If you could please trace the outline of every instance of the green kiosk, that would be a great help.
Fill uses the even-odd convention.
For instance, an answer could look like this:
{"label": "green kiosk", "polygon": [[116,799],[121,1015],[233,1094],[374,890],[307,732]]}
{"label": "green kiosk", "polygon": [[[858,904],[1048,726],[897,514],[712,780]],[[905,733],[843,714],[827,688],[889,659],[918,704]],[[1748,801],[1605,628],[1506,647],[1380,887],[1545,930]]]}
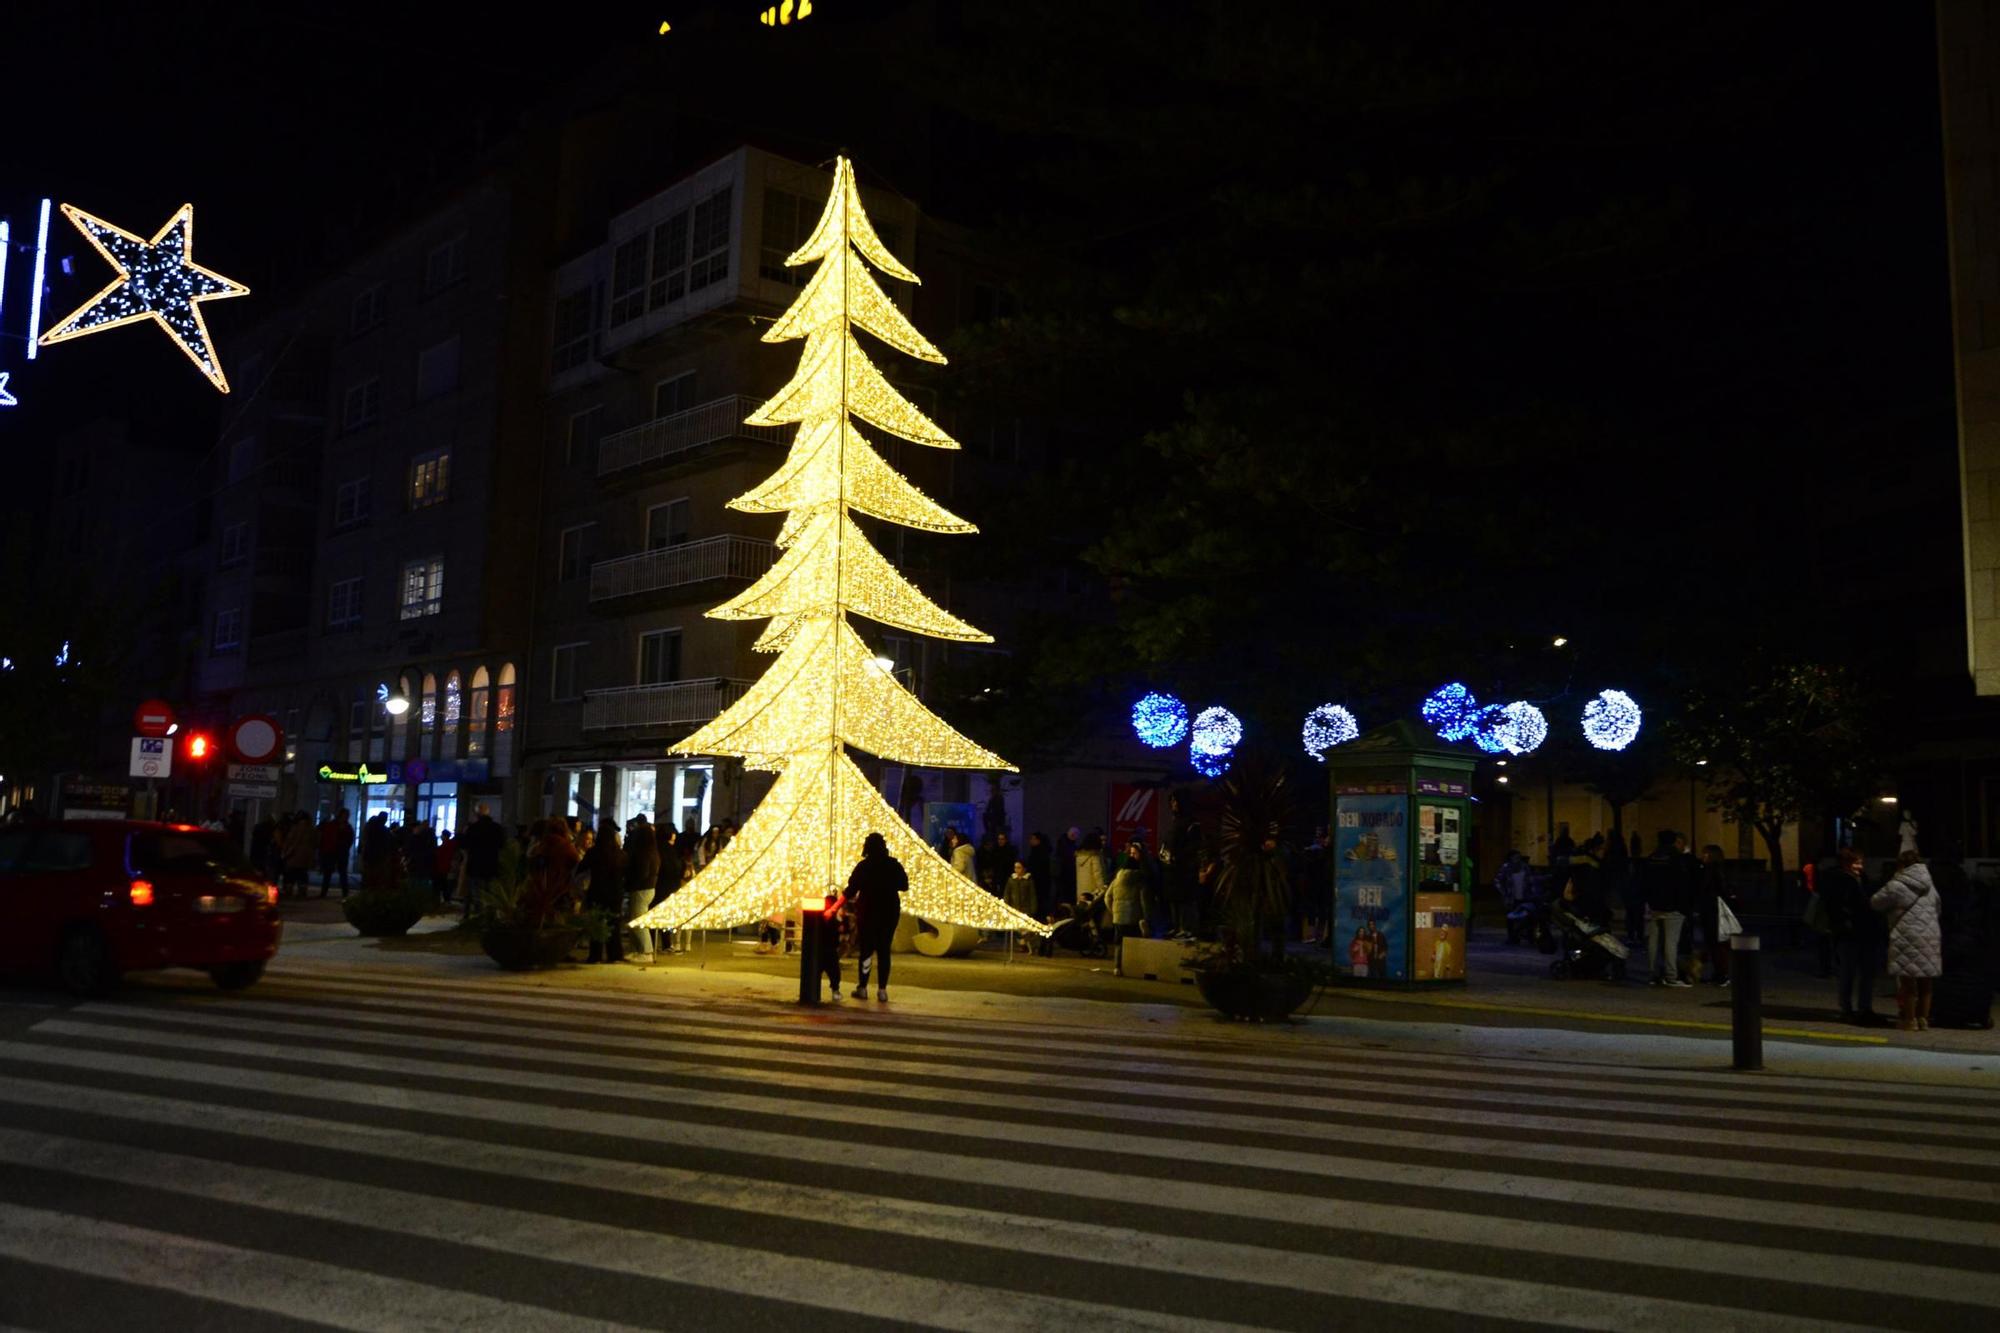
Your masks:
{"label": "green kiosk", "polygon": [[1445,744],[1414,723],[1397,721],[1325,752],[1331,785],[1334,894],[1333,962],[1337,972],[1358,985],[1463,983],[1470,906],[1473,755]]}

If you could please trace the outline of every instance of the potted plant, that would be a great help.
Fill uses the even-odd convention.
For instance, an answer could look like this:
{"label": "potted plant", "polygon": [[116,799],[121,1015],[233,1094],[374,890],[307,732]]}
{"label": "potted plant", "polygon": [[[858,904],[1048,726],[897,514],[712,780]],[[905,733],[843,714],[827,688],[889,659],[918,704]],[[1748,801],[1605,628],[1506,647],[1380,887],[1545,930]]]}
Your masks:
{"label": "potted plant", "polygon": [[342,901],[342,910],[348,922],[364,937],[402,936],[420,920],[435,900],[430,888],[414,880],[404,879],[394,883],[384,882],[365,884],[360,891]]}
{"label": "potted plant", "polygon": [[488,956],[503,969],[514,970],[554,967],[569,961],[584,930],[571,911],[572,899],[570,872],[574,864],[574,852],[567,863],[528,868],[511,839],[503,848],[498,874],[484,889],[472,923]]}
{"label": "potted plant", "polygon": [[1216,1010],[1233,1019],[1271,1022],[1291,1016],[1325,980],[1325,966],[1310,959],[1287,957],[1284,946],[1284,926],[1290,895],[1289,872],[1282,839],[1293,821],[1294,807],[1285,772],[1276,765],[1249,758],[1223,786],[1218,837],[1215,903],[1220,919],[1217,944],[1194,962],[1199,992]]}

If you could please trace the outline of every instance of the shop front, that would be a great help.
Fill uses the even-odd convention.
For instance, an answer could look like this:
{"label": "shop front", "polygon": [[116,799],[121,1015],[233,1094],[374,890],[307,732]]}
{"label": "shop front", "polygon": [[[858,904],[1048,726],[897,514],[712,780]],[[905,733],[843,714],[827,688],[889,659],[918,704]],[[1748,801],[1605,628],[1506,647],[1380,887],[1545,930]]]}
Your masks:
{"label": "shop front", "polygon": [[544,812],[594,823],[604,816],[612,817],[621,828],[639,813],[655,824],[670,823],[682,830],[704,831],[715,822],[716,770],[712,760],[664,762],[609,762],[595,765],[560,767],[551,770]]}

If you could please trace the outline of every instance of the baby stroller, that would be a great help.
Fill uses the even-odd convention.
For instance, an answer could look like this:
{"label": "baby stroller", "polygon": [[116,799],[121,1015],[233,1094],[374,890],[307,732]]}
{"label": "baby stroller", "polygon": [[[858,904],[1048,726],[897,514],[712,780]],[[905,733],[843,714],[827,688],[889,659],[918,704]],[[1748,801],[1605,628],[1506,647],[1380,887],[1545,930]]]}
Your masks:
{"label": "baby stroller", "polygon": [[1511,860],[1496,877],[1494,884],[1502,900],[1506,923],[1507,943],[1517,945],[1526,940],[1542,944],[1548,938],[1548,922],[1543,896],[1545,884],[1532,874],[1525,860]]}
{"label": "baby stroller", "polygon": [[1108,933],[1104,924],[1106,908],[1101,895],[1085,894],[1077,904],[1058,904],[1056,922],[1045,947],[1051,955],[1055,947],[1067,949],[1086,957],[1104,957],[1109,949]]}
{"label": "baby stroller", "polygon": [[1558,979],[1587,979],[1601,977],[1614,983],[1626,980],[1629,948],[1614,932],[1577,914],[1564,903],[1556,902],[1548,906],[1549,919],[1558,937],[1557,953],[1549,968],[1549,976]]}

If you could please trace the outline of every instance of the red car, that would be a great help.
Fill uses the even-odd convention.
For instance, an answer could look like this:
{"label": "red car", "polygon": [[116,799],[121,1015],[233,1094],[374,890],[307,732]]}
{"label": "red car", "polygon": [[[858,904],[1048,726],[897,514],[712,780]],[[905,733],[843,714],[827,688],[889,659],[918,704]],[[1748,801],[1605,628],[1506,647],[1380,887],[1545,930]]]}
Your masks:
{"label": "red car", "polygon": [[0,827],[0,971],[56,976],[73,994],[97,995],[111,988],[123,972],[180,967],[202,968],[226,991],[254,984],[278,948],[282,926],[276,910],[278,889],[257,872],[225,835],[188,826],[117,820],[79,820]]}

